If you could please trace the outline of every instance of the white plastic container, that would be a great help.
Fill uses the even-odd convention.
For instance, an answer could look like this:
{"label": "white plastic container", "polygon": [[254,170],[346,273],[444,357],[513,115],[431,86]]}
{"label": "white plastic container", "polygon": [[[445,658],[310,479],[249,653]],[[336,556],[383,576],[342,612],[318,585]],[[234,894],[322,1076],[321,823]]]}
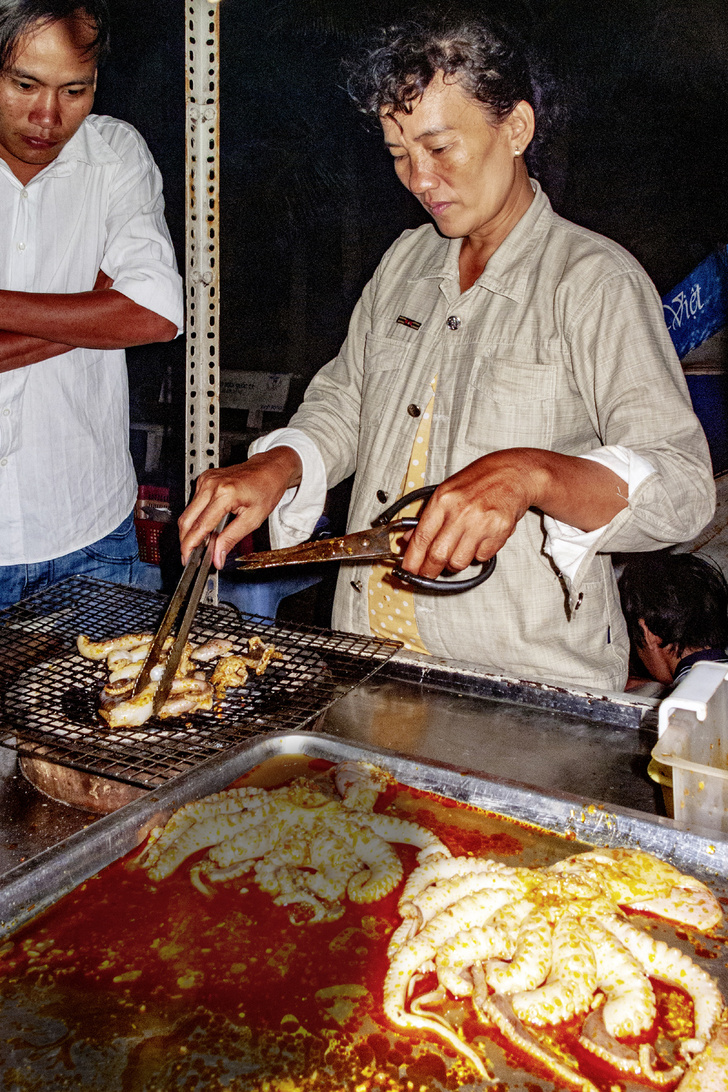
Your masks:
{"label": "white plastic container", "polygon": [[660,707],[660,739],[652,753],[654,759],[672,771],[674,817],[678,821],[717,831],[728,831],[728,685],[725,680],[726,666],[712,663],[697,664]]}

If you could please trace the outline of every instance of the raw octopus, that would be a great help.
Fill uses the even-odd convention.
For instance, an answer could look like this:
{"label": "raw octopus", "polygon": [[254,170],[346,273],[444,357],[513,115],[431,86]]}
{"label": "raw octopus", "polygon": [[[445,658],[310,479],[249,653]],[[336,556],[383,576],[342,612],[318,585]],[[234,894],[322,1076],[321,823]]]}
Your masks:
{"label": "raw octopus", "polygon": [[[470,997],[477,1017],[484,1025],[497,1028],[509,1042],[537,1061],[565,1085],[581,1092],[597,1092],[595,1085],[539,1040],[536,1030],[584,1018],[578,1040],[580,1049],[628,1080],[673,1089],[690,1061],[711,1041],[723,1009],[723,999],[714,980],[681,951],[651,937],[621,914],[620,907],[645,912],[705,931],[717,925],[723,916],[719,904],[705,885],[645,852],[628,849],[600,849],[576,855],[544,869],[513,868],[484,857],[431,858],[409,876],[398,905],[403,921],[391,938],[384,992],[384,1012],[398,1028],[435,1033],[471,1063],[481,1078],[489,1079],[484,1056],[461,1037],[437,1008],[449,999]],[[676,1059],[658,1059],[648,1038],[657,1013],[651,978],[683,989],[693,1001],[694,1034],[679,1044]],[[437,987],[417,996],[417,983],[431,970],[437,974]]]}
{"label": "raw octopus", "polygon": [[282,788],[266,789],[248,787],[217,793],[186,805],[174,813],[164,827],[154,829],[139,861],[154,882],[169,876],[189,855],[208,847],[207,856],[191,868],[191,880],[206,895],[213,894],[210,884],[236,878],[252,871],[254,880],[279,905],[291,907],[290,919],[297,924],[337,920],[345,911],[345,895],[353,902],[363,904],[377,901],[391,892],[403,878],[403,866],[391,843],[405,843],[418,847],[418,860],[449,857],[449,850],[431,831],[413,822],[371,811],[378,795],[391,779],[382,770],[368,763],[344,762],[336,768],[334,781],[339,795],[333,795],[329,786],[303,777]]}

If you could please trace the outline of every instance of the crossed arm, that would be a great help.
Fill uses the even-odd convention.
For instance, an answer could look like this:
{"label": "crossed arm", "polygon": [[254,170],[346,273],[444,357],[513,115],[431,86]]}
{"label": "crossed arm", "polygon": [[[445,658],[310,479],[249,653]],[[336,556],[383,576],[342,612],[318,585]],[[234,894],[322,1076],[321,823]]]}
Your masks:
{"label": "crossed arm", "polygon": [[101,270],[92,291],[78,293],[41,293],[0,291],[0,372],[10,371],[60,355],[75,347],[106,349],[115,349],[173,339],[177,332],[174,323],[133,301],[112,287],[113,281]]}

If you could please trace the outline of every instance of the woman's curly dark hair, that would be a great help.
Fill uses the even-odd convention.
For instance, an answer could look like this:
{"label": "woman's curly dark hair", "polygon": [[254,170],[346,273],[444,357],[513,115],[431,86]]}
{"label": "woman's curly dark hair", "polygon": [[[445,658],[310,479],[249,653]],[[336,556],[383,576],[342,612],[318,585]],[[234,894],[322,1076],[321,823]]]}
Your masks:
{"label": "woman's curly dark hair", "polygon": [[463,90],[483,105],[494,123],[501,123],[521,100],[529,102],[536,116],[536,135],[529,151],[529,164],[544,143],[562,109],[556,100],[554,83],[514,30],[485,16],[455,18],[433,13],[404,23],[380,29],[357,56],[344,63],[348,94],[359,110],[370,118],[377,119],[384,113],[410,112],[437,73],[458,82]]}

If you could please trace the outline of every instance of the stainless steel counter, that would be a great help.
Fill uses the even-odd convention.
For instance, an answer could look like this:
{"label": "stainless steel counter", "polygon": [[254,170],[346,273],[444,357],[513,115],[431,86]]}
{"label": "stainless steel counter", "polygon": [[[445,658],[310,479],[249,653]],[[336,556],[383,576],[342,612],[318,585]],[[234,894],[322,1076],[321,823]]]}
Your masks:
{"label": "stainless steel counter", "polygon": [[[592,801],[632,808],[650,814],[663,814],[658,788],[647,778],[646,769],[657,735],[654,720],[655,699],[634,700],[625,695],[596,695],[504,678],[466,665],[425,660],[403,654],[331,707],[315,727],[339,738],[520,782],[548,792],[554,790],[582,796]],[[0,874],[95,822],[95,816],[45,798],[17,772],[14,752],[0,748]]]}
{"label": "stainless steel counter", "polygon": [[475,771],[490,776],[510,779],[547,791],[556,790],[582,796],[595,801],[632,808],[652,814],[664,814],[660,790],[645,772],[658,736],[650,704],[645,705],[642,721],[628,725],[588,719],[579,713],[539,708],[515,701],[470,694],[466,689],[442,690],[435,682],[418,684],[388,675],[395,669],[385,669],[364,686],[356,688],[328,711],[321,730],[336,736]]}

